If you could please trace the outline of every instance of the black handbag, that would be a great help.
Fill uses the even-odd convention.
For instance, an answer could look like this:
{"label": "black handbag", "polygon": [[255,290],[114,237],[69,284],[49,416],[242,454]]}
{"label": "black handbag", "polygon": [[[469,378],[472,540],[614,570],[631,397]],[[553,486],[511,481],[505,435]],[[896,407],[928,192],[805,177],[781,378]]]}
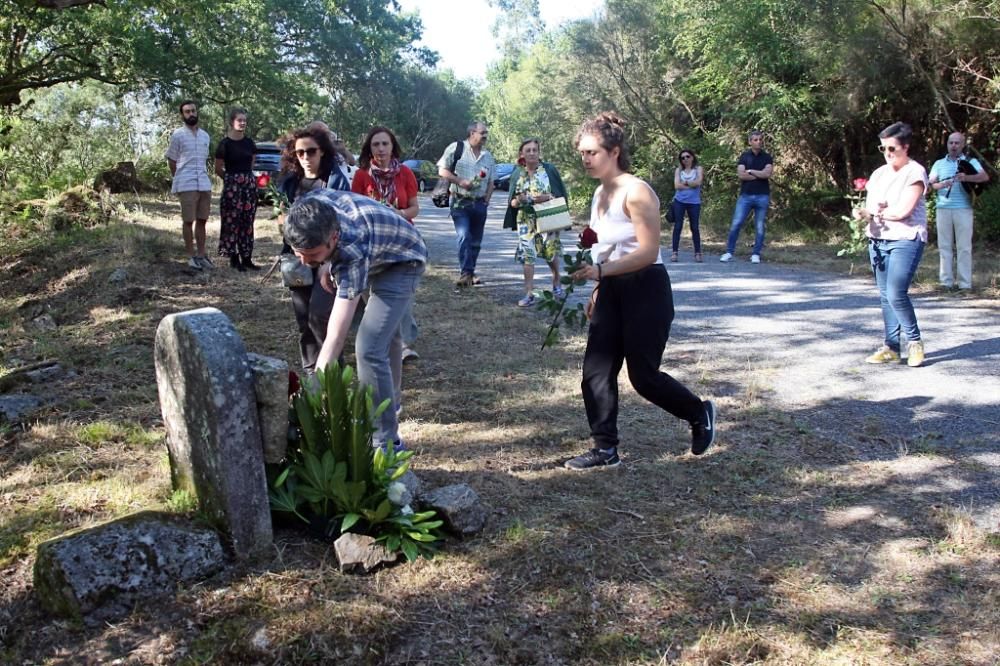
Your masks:
{"label": "black handbag", "polygon": [[[447,208],[450,203],[450,182],[444,178],[440,178],[431,195],[432,201],[437,208]],[[464,141],[456,141],[456,147],[449,171],[455,174],[455,169],[464,149]]]}
{"label": "black handbag", "polygon": [[665,215],[666,221],[671,225],[675,223],[676,219],[673,204],[675,200],[671,199],[666,210]]}

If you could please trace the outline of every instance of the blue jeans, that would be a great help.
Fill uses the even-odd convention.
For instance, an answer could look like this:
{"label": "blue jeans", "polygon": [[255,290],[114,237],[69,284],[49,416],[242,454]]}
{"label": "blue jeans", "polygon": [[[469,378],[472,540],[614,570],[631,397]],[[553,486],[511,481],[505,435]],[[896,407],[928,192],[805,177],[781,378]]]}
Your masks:
{"label": "blue jeans", "polygon": [[679,246],[680,238],[683,227],[684,213],[686,212],[689,219],[694,249],[695,253],[701,253],[701,244],[699,224],[701,204],[684,203],[674,200],[671,203],[673,209],[674,219],[674,223],[672,241],[672,251],[677,253]]}
{"label": "blue jeans", "polygon": [[481,248],[487,214],[487,203],[481,199],[461,206],[453,206],[451,212],[457,237],[458,259],[462,275],[471,275],[475,273],[476,264]]}
{"label": "blue jeans", "polygon": [[742,227],[751,211],[754,213],[755,229],[755,240],[752,254],[760,255],[763,247],[765,234],[765,219],[769,204],[769,195],[752,195],[742,194],[738,197],[727,242],[727,252],[731,254],[735,253],[735,247]]}
{"label": "blue jeans", "polygon": [[874,275],[879,290],[885,330],[885,345],[898,353],[900,349],[900,332],[903,331],[909,341],[919,341],[921,336],[912,303],[908,294],[908,290],[923,253],[925,243],[918,240],[899,240],[893,241],[872,239],[870,243],[869,254]]}
{"label": "blue jeans", "polygon": [[411,306],[419,280],[426,267],[420,262],[406,262],[393,265],[389,268],[370,277],[370,295],[356,337],[355,346],[359,383],[373,387],[373,403],[376,407],[387,398],[393,403],[380,415],[373,439],[373,446],[383,446],[389,441],[399,443],[397,411],[400,399],[395,390],[395,378],[401,376],[402,366],[402,346],[400,327],[403,316]]}

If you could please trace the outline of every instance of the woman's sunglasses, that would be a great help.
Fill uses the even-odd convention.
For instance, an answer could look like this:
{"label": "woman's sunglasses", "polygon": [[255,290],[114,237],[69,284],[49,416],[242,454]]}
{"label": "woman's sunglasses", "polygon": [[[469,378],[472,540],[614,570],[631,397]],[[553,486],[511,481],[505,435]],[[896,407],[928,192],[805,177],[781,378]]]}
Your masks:
{"label": "woman's sunglasses", "polygon": [[297,157],[302,158],[306,156],[310,157],[314,155],[319,151],[319,147],[312,147],[304,149],[295,149],[294,153]]}
{"label": "woman's sunglasses", "polygon": [[689,154],[680,155],[681,159],[691,159],[693,156]]}
{"label": "woman's sunglasses", "polygon": [[898,148],[897,146],[893,146],[879,145],[878,148],[879,152],[883,154],[887,152],[891,154],[895,153]]}

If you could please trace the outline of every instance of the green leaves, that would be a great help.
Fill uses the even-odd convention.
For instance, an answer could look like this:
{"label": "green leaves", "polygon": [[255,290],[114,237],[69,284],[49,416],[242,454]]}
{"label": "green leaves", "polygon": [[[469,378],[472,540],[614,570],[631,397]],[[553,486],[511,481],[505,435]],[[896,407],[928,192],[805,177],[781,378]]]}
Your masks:
{"label": "green leaves", "polygon": [[402,552],[410,560],[420,556],[430,557],[441,537],[438,531],[442,524],[433,511],[414,513],[409,506],[397,506],[390,501],[387,487],[407,473],[413,452],[395,452],[390,441],[385,449],[372,447],[375,420],[392,402],[387,399],[374,408],[371,387],[357,385],[352,368],[334,365],[316,373],[315,382],[307,382],[293,398],[294,414],[298,422],[299,437],[291,438],[285,466],[275,479],[269,493],[272,510],[295,514],[305,522],[312,522],[309,517],[321,519],[329,536],[349,531],[375,536],[394,552]]}

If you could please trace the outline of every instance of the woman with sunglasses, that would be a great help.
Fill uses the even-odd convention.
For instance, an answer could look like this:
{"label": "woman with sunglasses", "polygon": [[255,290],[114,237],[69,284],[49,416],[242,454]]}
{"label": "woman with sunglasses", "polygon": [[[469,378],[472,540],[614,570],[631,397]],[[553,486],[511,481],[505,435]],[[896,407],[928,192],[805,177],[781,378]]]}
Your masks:
{"label": "woman with sunglasses", "polygon": [[[282,154],[282,170],[287,173],[279,189],[289,205],[299,197],[311,191],[328,187],[332,172],[336,168],[336,154],[329,131],[315,124],[294,130],[286,137]],[[300,334],[300,355],[303,369],[308,373],[313,373],[323,343],[335,295],[322,287],[317,275],[320,269],[312,268],[312,286],[289,287],[294,311]],[[286,242],[282,248],[282,254],[292,254],[292,249]],[[279,217],[279,225],[283,224],[283,212]]]}
{"label": "woman with sunglasses", "polygon": [[697,157],[693,151],[685,149],[679,155],[679,167],[675,168],[674,179],[675,194],[671,203],[674,222],[672,244],[671,262],[677,262],[679,245],[685,212],[688,216],[694,248],[694,260],[699,263],[703,262],[699,225],[701,202],[701,187],[703,180],[703,170],[698,164]]}
{"label": "woman with sunglasses", "polygon": [[879,291],[885,331],[883,346],[865,360],[872,364],[896,363],[900,360],[902,333],[908,341],[907,366],[918,367],[924,362],[924,349],[918,324],[908,290],[921,258],[927,239],[926,211],[924,197],[928,188],[928,176],[923,166],[910,158],[908,153],[912,138],[912,129],[908,124],[896,122],[879,132],[880,146],[886,163],[875,171],[867,182],[865,206],[854,210],[854,217],[867,223],[866,234],[870,238],[869,252],[872,268]]}

